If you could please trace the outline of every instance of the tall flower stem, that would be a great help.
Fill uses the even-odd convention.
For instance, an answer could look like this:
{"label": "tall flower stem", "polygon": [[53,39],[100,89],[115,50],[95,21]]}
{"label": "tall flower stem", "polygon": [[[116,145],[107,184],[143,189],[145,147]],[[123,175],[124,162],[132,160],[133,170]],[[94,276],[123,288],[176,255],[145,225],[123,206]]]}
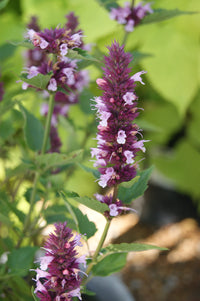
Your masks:
{"label": "tall flower stem", "polygon": [[[33,187],[30,199],[30,205],[29,210],[26,216],[23,229],[22,234],[16,246],[18,248],[19,248],[27,232],[31,225],[31,217],[34,206],[38,183],[40,176],[40,172],[36,171],[35,172],[34,180],[33,185]],[[54,107],[54,94],[51,94],[49,100],[49,108],[46,121],[43,142],[41,151],[41,155],[43,155],[45,153],[48,140],[50,131],[51,121],[52,116]]]}
{"label": "tall flower stem", "polygon": [[49,106],[46,122],[45,127],[45,131],[43,141],[41,152],[42,156],[45,153],[46,149],[49,136],[51,124],[51,120],[53,112],[54,106],[54,94],[51,94],[49,100]]}
{"label": "tall flower stem", "polygon": [[[96,262],[97,257],[103,245],[107,235],[110,225],[111,221],[109,220],[107,220],[105,227],[99,242],[95,252],[93,256],[92,261],[88,266],[88,268],[86,269],[86,273],[88,276],[91,271]],[[83,285],[87,283],[87,278],[85,278],[82,283]]]}

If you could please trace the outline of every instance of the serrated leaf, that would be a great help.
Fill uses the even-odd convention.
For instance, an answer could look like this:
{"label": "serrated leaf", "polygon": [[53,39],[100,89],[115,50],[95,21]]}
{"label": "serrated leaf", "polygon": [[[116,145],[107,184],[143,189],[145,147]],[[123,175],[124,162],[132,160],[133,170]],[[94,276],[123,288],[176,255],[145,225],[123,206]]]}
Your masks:
{"label": "serrated leaf", "polygon": [[129,204],[135,199],[142,195],[148,187],[148,181],[153,170],[153,166],[139,173],[139,177],[138,181],[134,183],[131,187],[125,187],[122,185],[119,186],[118,197],[124,204]]}
{"label": "serrated leaf", "polygon": [[137,252],[145,251],[154,249],[162,251],[165,250],[169,250],[166,248],[164,248],[157,246],[147,244],[139,243],[123,243],[119,244],[111,244],[106,247],[102,250],[103,254],[103,257],[109,255],[109,254],[120,253]]}
{"label": "serrated leaf", "polygon": [[127,254],[125,253],[121,253],[117,254],[111,254],[105,257],[93,266],[92,271],[93,275],[96,276],[107,276],[120,271],[125,265],[126,264],[126,260]]}
{"label": "serrated leaf", "polygon": [[86,235],[87,239],[88,239],[94,235],[96,233],[97,229],[94,223],[89,220],[87,215],[83,214],[80,209],[73,207],[73,210],[77,218],[78,222],[79,230],[82,235]]}
{"label": "serrated leaf", "polygon": [[24,133],[26,142],[29,148],[34,151],[38,151],[41,150],[43,141],[44,133],[44,129],[39,119],[38,119],[32,114],[24,107],[20,104],[19,106],[23,114],[25,120]]}
{"label": "serrated leaf", "polygon": [[151,23],[158,22],[170,19],[171,18],[182,15],[194,14],[197,12],[187,11],[181,11],[178,9],[169,10],[165,9],[155,9],[153,13],[146,16],[144,18],[141,22],[140,24],[147,24]]}
{"label": "serrated leaf", "polygon": [[22,41],[9,41],[10,44],[14,46],[20,46],[25,47],[30,49],[34,49],[35,48],[33,44],[32,44],[30,40],[26,40]]}
{"label": "serrated leaf", "polygon": [[102,6],[109,11],[112,9],[110,8],[118,8],[119,6],[117,3],[117,1],[109,0],[97,0],[98,3],[100,3],[98,4]]}
{"label": "serrated leaf", "polygon": [[77,197],[73,199],[80,203],[86,206],[91,209],[96,211],[102,214],[104,214],[105,211],[109,210],[109,208],[107,204],[103,203],[100,202],[95,199],[93,199],[89,197],[85,196],[86,197]]}
{"label": "serrated leaf", "polygon": [[38,167],[45,171],[49,170],[49,169],[65,165],[70,163],[74,163],[80,160],[83,150],[77,150],[75,151],[74,151],[69,154],[51,153],[46,154],[42,155],[38,155],[35,160]]}
{"label": "serrated leaf", "polygon": [[20,79],[24,82],[25,82],[34,87],[40,89],[44,90],[45,88],[46,90],[47,85],[49,82],[51,78],[53,73],[51,72],[49,73],[45,75],[44,75],[40,73],[36,76],[35,76],[30,79],[27,78],[27,75],[29,74],[24,74],[26,73],[20,75]]}
{"label": "serrated leaf", "polygon": [[7,262],[9,269],[10,273],[16,273],[16,274],[21,276],[25,276],[28,274],[30,269],[33,264],[34,258],[35,253],[38,248],[36,247],[32,247],[28,246],[26,247],[21,247],[23,248],[13,250],[8,256],[8,260]]}

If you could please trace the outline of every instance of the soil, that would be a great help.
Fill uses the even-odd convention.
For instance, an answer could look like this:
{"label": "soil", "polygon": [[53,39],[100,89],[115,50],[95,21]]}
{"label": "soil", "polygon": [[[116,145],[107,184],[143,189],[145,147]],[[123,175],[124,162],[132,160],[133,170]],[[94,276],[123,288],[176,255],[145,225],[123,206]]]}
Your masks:
{"label": "soil", "polygon": [[122,278],[132,293],[136,301],[200,301],[200,228],[196,220],[191,218],[187,218],[179,222],[170,224],[157,228],[142,223],[138,220],[135,221],[135,225],[130,228],[125,233],[113,240],[113,243],[130,242],[140,241],[141,242],[168,248],[168,251],[162,251],[154,250],[129,254],[126,267],[122,270]]}

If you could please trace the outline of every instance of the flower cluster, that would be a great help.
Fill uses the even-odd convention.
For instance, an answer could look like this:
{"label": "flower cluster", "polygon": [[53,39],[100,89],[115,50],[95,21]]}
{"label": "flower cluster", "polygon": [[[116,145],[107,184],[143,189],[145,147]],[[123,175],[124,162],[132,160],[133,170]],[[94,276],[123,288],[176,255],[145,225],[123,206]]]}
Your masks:
{"label": "flower cluster", "polygon": [[85,264],[85,256],[77,257],[78,253],[75,249],[76,246],[82,246],[80,242],[80,234],[73,237],[72,230],[66,226],[66,222],[64,223],[55,224],[55,234],[51,233],[46,243],[44,248],[46,252],[45,255],[39,258],[40,267],[35,270],[37,274],[35,279],[36,285],[35,292],[40,301],[46,301],[52,300],[57,301],[68,301],[72,300],[72,297],[78,297],[81,301],[80,286],[81,281],[80,272],[80,264]]}
{"label": "flower cluster", "polygon": [[103,96],[95,98],[95,104],[94,106],[97,110],[97,114],[100,121],[98,126],[97,141],[98,141],[97,148],[92,148],[91,153],[92,157],[97,157],[94,166],[99,168],[100,174],[99,185],[103,188],[107,186],[110,187],[115,186],[122,182],[129,181],[136,176],[136,169],[137,165],[135,161],[136,153],[141,150],[145,152],[144,142],[147,140],[138,140],[138,134],[142,135],[138,125],[133,122],[139,113],[136,100],[138,99],[134,90],[136,81],[140,81],[144,85],[140,75],[147,72],[141,71],[130,77],[129,74],[131,70],[128,66],[131,60],[131,55],[124,52],[124,47],[115,42],[109,48],[109,55],[104,58],[105,64],[103,79],[97,79],[97,83],[100,89],[103,90]]}
{"label": "flower cluster", "polygon": [[125,2],[124,7],[112,8],[110,14],[110,18],[117,21],[120,25],[121,24],[125,25],[125,29],[127,32],[131,32],[133,31],[135,26],[137,26],[140,22],[147,14],[148,13],[153,13],[153,11],[151,7],[149,6],[152,4],[148,3],[147,2],[144,6],[141,1],[138,5],[134,6],[129,3],[131,2]]}
{"label": "flower cluster", "polygon": [[108,204],[109,210],[104,212],[104,216],[110,219],[110,218],[115,217],[118,215],[119,215],[124,211],[132,211],[137,212],[133,209],[128,207],[123,206],[123,202],[118,199],[117,198],[113,204],[113,196],[112,194],[103,196],[103,195],[97,193],[94,195],[96,199],[102,203]]}
{"label": "flower cluster", "polygon": [[[53,113],[52,122],[51,137],[51,151],[59,152],[60,150],[61,142],[58,143],[58,136],[56,127],[58,120],[58,116],[61,115],[66,117],[68,113],[70,105],[78,102],[80,94],[84,87],[88,85],[89,81],[88,71],[84,70],[77,71],[77,64],[76,60],[70,60],[67,56],[69,50],[77,47],[85,49],[88,45],[84,45],[82,38],[82,31],[77,29],[79,23],[77,18],[72,11],[66,17],[67,21],[63,28],[47,29],[41,31],[36,17],[32,17],[31,21],[28,25],[28,37],[35,47],[27,51],[26,55],[27,65],[27,78],[30,79],[40,74],[46,75],[47,74],[52,74],[45,91],[43,93],[44,97],[48,97],[50,92],[55,92],[55,105]],[[42,115],[47,115],[48,111],[48,103],[43,103],[41,110]],[[30,85],[24,82],[22,86],[26,90]]]}

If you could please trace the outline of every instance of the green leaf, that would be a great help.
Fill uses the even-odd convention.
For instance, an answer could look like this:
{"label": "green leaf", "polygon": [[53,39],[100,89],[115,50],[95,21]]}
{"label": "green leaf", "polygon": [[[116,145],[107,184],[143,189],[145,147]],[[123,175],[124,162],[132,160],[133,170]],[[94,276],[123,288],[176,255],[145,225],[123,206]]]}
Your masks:
{"label": "green leaf", "polygon": [[35,48],[31,41],[26,39],[27,40],[21,41],[9,41],[10,44],[14,46],[20,46],[25,47],[30,49],[34,49]]}
{"label": "green leaf", "polygon": [[102,6],[109,11],[112,9],[110,8],[118,8],[119,6],[117,3],[117,1],[109,0],[97,0],[98,3],[100,3],[98,4]]}
{"label": "green leaf", "polygon": [[34,151],[38,151],[41,150],[43,141],[44,134],[44,130],[41,122],[24,107],[20,104],[19,106],[23,114],[25,120],[24,133],[26,142],[29,148]]}
{"label": "green leaf", "polygon": [[132,54],[133,58],[131,62],[131,65],[134,66],[136,65],[142,60],[149,57],[152,57],[153,55],[149,53],[145,53],[138,51],[134,50],[136,51],[131,51],[130,53]]}
{"label": "green leaf", "polygon": [[0,214],[0,222],[7,225],[7,226],[12,227],[12,223],[9,218],[1,213]]}
{"label": "green leaf", "polygon": [[31,78],[32,79],[28,79],[27,76],[29,74],[22,74],[19,76],[22,81],[27,83],[32,86],[42,90],[46,89],[47,85],[49,82],[51,78],[53,73],[51,72],[47,73],[49,74],[44,75],[40,73],[36,76]]}
{"label": "green leaf", "polygon": [[100,173],[97,169],[91,168],[79,163],[78,165],[85,171],[93,174],[96,179],[97,177],[97,180],[100,176]]}
{"label": "green leaf", "polygon": [[[73,193],[77,196],[71,198],[75,199],[74,200],[86,206],[91,209],[103,214],[105,211],[109,210],[109,208],[107,204],[103,203],[100,202],[95,199],[86,196],[84,197],[80,197],[77,193]],[[62,191],[61,196],[65,199],[66,196],[70,197],[68,193],[69,192]]]}
{"label": "green leaf", "polygon": [[144,18],[141,22],[140,24],[147,24],[151,23],[158,22],[170,19],[171,18],[182,15],[194,14],[197,12],[187,11],[181,11],[178,9],[169,10],[165,9],[155,9],[153,13],[146,16]]}
{"label": "green leaf", "polygon": [[42,169],[44,172],[52,168],[53,168],[65,165],[70,163],[74,163],[80,160],[81,159],[82,151],[83,150],[78,150],[74,151],[69,154],[51,153],[46,154],[42,155],[38,155],[35,160],[38,167]]}
{"label": "green leaf", "polygon": [[137,252],[151,250],[155,249],[163,251],[164,250],[169,250],[166,248],[164,248],[152,245],[140,243],[123,243],[119,244],[111,244],[106,247],[102,250],[103,254],[103,257],[111,254],[120,253]]}
{"label": "green leaf", "polygon": [[90,61],[91,63],[94,62],[99,62],[99,60],[90,55],[87,51],[80,48],[73,48],[73,50],[71,49],[68,50],[67,58],[68,56],[70,59],[83,60]]}
{"label": "green leaf", "polygon": [[15,273],[18,275],[22,276],[26,276],[29,272],[30,269],[33,265],[34,257],[35,253],[38,248],[36,247],[32,247],[28,246],[26,247],[21,247],[23,248],[13,250],[8,256],[8,260],[7,262],[9,269],[9,273]]}
{"label": "green leaf", "polygon": [[88,239],[94,235],[96,233],[97,229],[94,223],[89,220],[87,215],[83,214],[78,208],[74,207],[73,206],[73,210],[75,214],[78,221],[78,225],[80,233],[83,235],[87,234],[86,235],[87,239]]}
{"label": "green leaf", "polygon": [[65,206],[64,205],[60,205],[56,204],[58,205],[49,206],[43,213],[44,217],[48,224],[52,224],[58,222],[63,222],[67,221],[69,226],[73,228],[74,228],[74,224],[72,219],[69,216],[68,211],[67,211]]}
{"label": "green leaf", "polygon": [[73,199],[80,203],[86,206],[91,209],[96,211],[102,214],[104,214],[105,211],[109,210],[109,208],[107,204],[103,203],[101,203],[101,202],[86,196],[84,197],[77,197]]}
{"label": "green leaf", "polygon": [[124,204],[129,204],[135,199],[142,195],[148,187],[147,183],[153,170],[153,166],[139,173],[139,177],[138,181],[134,182],[130,187],[125,187],[127,184],[119,186],[118,197]]}
{"label": "green leaf", "polygon": [[6,43],[0,46],[0,60],[2,63],[7,59],[13,55],[16,49],[16,47],[7,43]]}
{"label": "green leaf", "polygon": [[90,115],[88,114],[93,114],[93,112],[91,108],[91,99],[95,97],[94,96],[92,92],[88,89],[84,89],[82,93],[80,95],[79,100],[80,98],[79,104],[81,109],[84,113]]}
{"label": "green leaf", "polygon": [[78,195],[75,193],[70,193],[70,196],[66,191],[60,193],[61,197],[64,199],[66,206],[76,225],[77,229],[77,231],[83,235],[87,234],[86,235],[88,240],[91,237],[95,234],[97,230],[95,224],[88,219],[87,215],[84,215],[78,208],[73,206],[66,197],[66,196],[71,197],[74,195]]}
{"label": "green leaf", "polygon": [[126,259],[127,255],[126,253],[121,253],[117,254],[111,254],[105,257],[96,264],[93,266],[92,271],[93,275],[96,276],[107,276],[114,273],[118,272],[124,267],[126,263]]}
{"label": "green leaf", "polygon": [[9,0],[1,0],[0,3],[0,10],[6,7],[9,2]]}

